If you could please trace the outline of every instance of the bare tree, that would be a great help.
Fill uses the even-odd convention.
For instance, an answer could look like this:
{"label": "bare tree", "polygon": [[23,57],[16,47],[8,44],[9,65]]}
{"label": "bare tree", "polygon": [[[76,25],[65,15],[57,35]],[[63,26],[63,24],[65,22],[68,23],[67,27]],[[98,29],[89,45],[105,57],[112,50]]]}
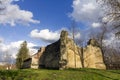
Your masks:
{"label": "bare tree", "polygon": [[[76,29],[76,25],[75,21],[73,21],[70,28],[70,32],[72,33],[72,38],[75,43],[75,35]],[[75,67],[76,69],[76,56],[75,49],[75,45],[73,50],[74,52],[74,57]],[[73,43],[73,45],[74,45],[74,44]]]}
{"label": "bare tree", "polygon": [[82,45],[81,49],[81,53],[80,56],[82,68],[84,68],[84,50]]}
{"label": "bare tree", "polygon": [[107,67],[107,69],[120,69],[120,49],[119,51],[120,47],[119,45],[115,45],[119,43],[115,41],[112,41],[111,44],[106,47],[105,56],[106,54],[105,59],[105,63]]}
{"label": "bare tree", "polygon": [[[80,61],[81,59],[80,63],[81,61],[82,68],[84,68],[84,56],[83,58],[84,54],[83,51],[84,53],[83,48],[83,44],[84,46],[83,42],[84,42],[82,39],[78,38],[76,38],[76,35],[80,33],[80,30],[78,26],[77,26],[75,21],[73,21],[70,28],[70,31],[72,35],[72,38],[74,42],[76,45],[80,45],[81,47],[78,51],[79,57],[80,55]],[[76,68],[76,53],[74,48],[74,56],[75,66]],[[75,49],[75,46],[74,47]]]}
{"label": "bare tree", "polygon": [[105,40],[107,36],[106,36],[108,32],[108,28],[107,30],[108,26],[107,28],[107,23],[105,23],[101,22],[101,25],[99,29],[99,32],[93,33],[95,32],[91,32],[90,34],[91,38],[92,38],[98,41],[99,45],[100,49],[101,48],[103,55],[104,58],[105,49],[105,47],[104,40]]}
{"label": "bare tree", "polygon": [[6,11],[7,7],[5,3],[6,0],[0,0],[0,15],[2,15],[6,14]]}
{"label": "bare tree", "polygon": [[4,55],[4,60],[3,60],[5,64],[7,70],[10,69],[11,69],[11,59],[12,61],[11,56],[8,52],[7,50],[6,53]]}
{"label": "bare tree", "polygon": [[77,28],[76,23],[74,20],[71,24],[70,29],[71,35],[74,42],[75,42],[75,36]]}
{"label": "bare tree", "polygon": [[115,20],[120,20],[120,1],[118,0],[97,0],[97,2],[101,4],[103,9],[105,9],[105,13],[106,11],[105,16],[106,17],[110,18],[109,19],[108,22],[112,20],[112,21]]}
{"label": "bare tree", "polygon": [[82,66],[83,69],[84,67],[84,48],[83,50],[84,44],[83,45],[84,41],[85,40],[80,39],[76,41],[78,42],[77,43],[81,46],[78,51],[78,52],[80,59],[80,63]]}
{"label": "bare tree", "polygon": [[[105,16],[103,16],[103,18],[107,18],[107,23],[109,23],[112,24],[113,27],[113,30],[115,30],[115,33],[117,34],[117,36],[120,36],[120,0],[97,0],[98,3],[100,3],[102,5],[102,8],[104,9],[105,12]],[[119,34],[119,35],[118,35]]]}
{"label": "bare tree", "polygon": [[120,53],[119,49],[120,51],[120,46],[118,44],[120,44],[120,42],[118,43],[118,42],[120,38],[120,0],[97,0],[97,1],[101,6],[105,12],[105,15],[103,17],[104,20],[106,17],[106,20],[107,18],[106,23],[111,25],[112,29],[112,30],[115,34],[116,39],[115,37],[114,42],[113,40],[109,46],[106,46],[106,50],[105,55],[106,53],[109,57],[108,60],[110,61],[106,61],[110,63],[109,65],[112,65],[112,67],[117,68],[119,67],[120,69],[120,64],[117,63],[120,57]]}

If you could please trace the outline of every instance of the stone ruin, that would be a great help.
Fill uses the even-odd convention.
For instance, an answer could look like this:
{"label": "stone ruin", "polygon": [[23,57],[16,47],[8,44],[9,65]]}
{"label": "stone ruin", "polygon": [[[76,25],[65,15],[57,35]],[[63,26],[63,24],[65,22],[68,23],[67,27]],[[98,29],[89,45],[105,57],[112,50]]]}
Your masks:
{"label": "stone ruin", "polygon": [[33,68],[37,69],[40,68],[55,69],[59,69],[76,68],[91,68],[102,69],[106,69],[106,67],[103,60],[102,52],[98,45],[99,45],[96,40],[92,39],[89,40],[88,44],[85,48],[77,46],[74,42],[73,39],[69,38],[68,36],[68,32],[63,30],[61,33],[60,38],[59,40],[54,43],[51,44],[45,47],[41,47],[39,51],[38,49],[38,52],[32,56],[31,57],[31,58],[25,60],[23,66],[23,68]]}

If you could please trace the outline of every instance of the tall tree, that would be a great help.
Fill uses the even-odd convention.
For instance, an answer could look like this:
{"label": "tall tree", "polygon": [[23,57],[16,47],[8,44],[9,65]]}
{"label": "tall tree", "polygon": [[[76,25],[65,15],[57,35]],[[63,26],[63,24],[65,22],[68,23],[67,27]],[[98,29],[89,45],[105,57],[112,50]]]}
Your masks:
{"label": "tall tree", "polygon": [[22,68],[23,62],[23,61],[29,57],[29,49],[27,47],[27,42],[25,40],[21,45],[21,46],[17,54],[16,62],[16,66],[18,69]]}

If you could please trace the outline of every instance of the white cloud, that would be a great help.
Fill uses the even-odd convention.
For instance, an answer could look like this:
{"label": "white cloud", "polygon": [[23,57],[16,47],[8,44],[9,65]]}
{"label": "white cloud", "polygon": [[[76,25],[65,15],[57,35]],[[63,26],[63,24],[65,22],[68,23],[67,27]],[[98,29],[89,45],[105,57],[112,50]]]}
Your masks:
{"label": "white cloud", "polygon": [[4,40],[1,36],[0,39],[0,43],[4,41]]}
{"label": "white cloud", "polygon": [[[74,35],[75,40],[76,39],[80,39],[81,37],[81,33],[79,32],[75,32]],[[71,38],[73,38],[73,36],[71,32],[70,31],[68,37]]]}
{"label": "white cloud", "polygon": [[[113,30],[111,29],[111,24],[114,25],[112,24],[116,24],[118,23],[119,25],[119,21],[114,23],[113,21],[112,23],[113,17],[109,16],[104,17],[105,15],[106,10],[105,12],[101,6],[100,8],[100,4],[96,3],[96,0],[73,0],[73,2],[72,6],[73,10],[71,14],[70,13],[70,17],[76,21],[81,23],[82,22],[86,27],[87,25],[86,29],[85,27],[84,30],[81,31],[81,38],[85,40],[83,41],[85,41],[93,37],[94,36],[96,36],[101,33],[102,29],[101,26],[102,26],[100,22],[100,21],[105,22],[109,22],[107,21],[111,22],[106,25],[107,31]],[[105,40],[107,44],[109,44],[115,40],[115,37],[112,37],[111,32],[106,32],[105,36],[107,35],[109,35],[109,37],[107,36],[107,38]],[[88,27],[89,25],[91,27]]]}
{"label": "white cloud", "polygon": [[75,39],[80,39],[81,34],[79,33],[78,32],[75,36]]}
{"label": "white cloud", "polygon": [[111,47],[115,47],[119,45],[120,44],[120,40],[116,38],[114,33],[109,33],[108,36],[110,37],[104,40],[104,44],[107,46],[112,45]]}
{"label": "white cloud", "polygon": [[96,4],[96,0],[73,0],[73,2],[72,6],[73,10],[69,16],[74,20],[79,23],[79,22],[84,24],[86,28],[85,27],[82,31],[81,29],[80,36],[80,38],[84,40],[85,41],[86,41],[91,38],[90,34],[92,33],[97,34],[101,31],[100,29],[101,25],[99,19],[100,21],[100,19],[103,15],[102,9],[101,8],[97,2]]}
{"label": "white cloud", "polygon": [[[6,45],[5,43],[0,43],[0,53],[1,57],[0,55],[0,61],[3,60],[4,62],[4,58],[6,54],[13,56],[12,57],[13,62],[14,61],[16,57],[16,53],[17,54],[20,47],[20,44],[24,41],[18,41],[14,42],[10,42],[12,43]],[[32,48],[36,46],[36,45],[30,42],[26,43],[28,44],[29,51],[31,55],[37,52],[37,49]]]}
{"label": "white cloud", "polygon": [[28,25],[31,23],[39,23],[39,21],[38,20],[34,20],[33,17],[34,17],[32,12],[25,10],[21,10],[19,6],[20,5],[14,4],[11,2],[18,1],[20,0],[1,0],[1,4],[0,9],[1,7],[0,14],[0,24],[5,24],[3,25],[7,24],[11,24],[9,25],[14,26],[17,24],[21,24]]}
{"label": "white cloud", "polygon": [[92,23],[92,27],[95,28],[100,27],[101,24],[99,23]]}
{"label": "white cloud", "polygon": [[[69,31],[68,37],[71,38],[72,38],[72,33],[66,28],[61,28],[60,30],[52,31],[48,30],[50,29],[45,29],[41,30],[35,29],[31,31],[30,36],[32,38],[38,39],[44,41],[42,42],[52,43],[58,40],[59,40],[62,29],[63,30]],[[75,39],[80,39],[81,37],[81,33],[79,32],[75,32],[75,36],[74,34]]]}
{"label": "white cloud", "polygon": [[15,1],[21,1],[19,0],[12,0]]}
{"label": "white cloud", "polygon": [[88,13],[92,13],[92,10],[93,12],[96,8],[94,4],[92,3],[87,3],[89,4],[84,4],[82,7],[81,11],[84,12]]}
{"label": "white cloud", "polygon": [[99,17],[101,16],[100,9],[95,0],[74,0],[73,3],[72,8],[73,6],[73,11],[70,15],[75,21],[89,23],[97,22]]}
{"label": "white cloud", "polygon": [[36,38],[41,40],[47,42],[51,43],[57,41],[58,40],[60,36],[60,32],[58,31],[53,31],[55,32],[48,30],[50,29],[44,29],[39,31],[38,29],[35,29],[31,31],[30,35],[32,38]]}

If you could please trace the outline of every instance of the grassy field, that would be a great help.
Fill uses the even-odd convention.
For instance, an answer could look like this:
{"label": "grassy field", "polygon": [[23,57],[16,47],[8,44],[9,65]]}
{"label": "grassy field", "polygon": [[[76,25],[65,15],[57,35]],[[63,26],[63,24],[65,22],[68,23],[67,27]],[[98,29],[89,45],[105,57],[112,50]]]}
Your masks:
{"label": "grassy field", "polygon": [[11,71],[7,70],[8,71],[4,70],[0,70],[0,80],[120,80],[120,70],[104,70],[88,69],[76,69],[60,70],[43,70],[45,69],[39,70],[41,69],[37,70],[29,69],[26,69],[22,70],[9,70]]}

